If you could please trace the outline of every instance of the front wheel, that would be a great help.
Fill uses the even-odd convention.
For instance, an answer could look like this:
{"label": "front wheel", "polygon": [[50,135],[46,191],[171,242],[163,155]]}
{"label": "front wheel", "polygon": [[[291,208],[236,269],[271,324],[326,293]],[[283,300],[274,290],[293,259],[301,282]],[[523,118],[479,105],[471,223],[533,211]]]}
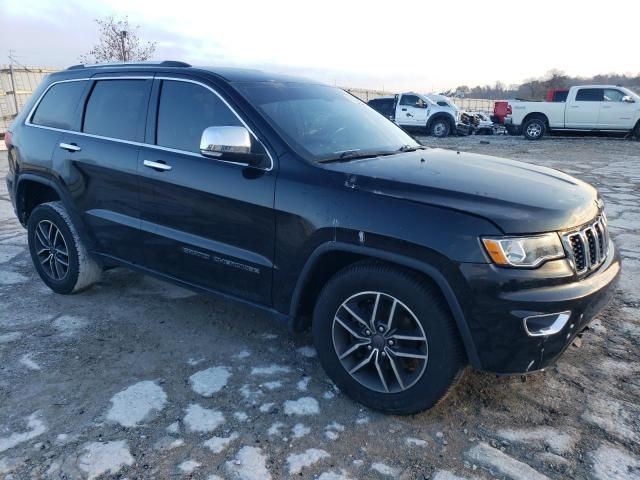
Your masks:
{"label": "front wheel", "polygon": [[328,375],[342,391],[355,400],[371,408],[394,414],[412,414],[432,407],[445,397],[460,376],[465,362],[465,356],[454,322],[442,297],[435,287],[410,273],[386,264],[363,262],[348,267],[335,275],[327,284],[318,298],[313,317],[313,336],[320,362]]}
{"label": "front wheel", "polygon": [[437,119],[431,124],[430,131],[431,135],[438,138],[442,138],[448,136],[450,132],[450,127],[449,122],[443,119]]}
{"label": "front wheel", "polygon": [[529,140],[537,140],[541,139],[544,135],[546,131],[546,124],[544,120],[540,118],[533,118],[526,121],[523,126],[523,133],[525,138]]}

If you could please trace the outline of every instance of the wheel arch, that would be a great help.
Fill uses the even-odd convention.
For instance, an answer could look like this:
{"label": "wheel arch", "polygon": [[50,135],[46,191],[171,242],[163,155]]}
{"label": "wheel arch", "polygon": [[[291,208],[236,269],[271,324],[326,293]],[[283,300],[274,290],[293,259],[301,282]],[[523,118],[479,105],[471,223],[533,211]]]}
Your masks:
{"label": "wheel arch", "polygon": [[307,260],[300,274],[293,293],[289,312],[293,331],[302,331],[309,323],[309,315],[312,311],[317,295],[332,275],[349,265],[364,260],[376,260],[410,270],[432,282],[443,296],[455,321],[459,335],[462,340],[468,360],[475,368],[481,368],[480,360],[461,306],[451,286],[439,269],[426,262],[395,253],[368,247],[360,246],[337,242],[328,242],[318,247]]}
{"label": "wheel arch", "polygon": [[429,132],[434,121],[441,119],[445,120],[449,123],[450,129],[450,133],[454,133],[456,129],[455,118],[450,113],[444,112],[438,112],[433,115],[428,119],[426,127]]}
{"label": "wheel arch", "polygon": [[51,178],[42,175],[31,173],[23,173],[17,178],[16,191],[16,212],[22,225],[26,226],[30,214],[38,205],[52,201],[61,201],[83,242],[88,246],[93,246],[94,244],[84,223],[73,206],[72,202],[62,186],[58,182]]}
{"label": "wheel arch", "polygon": [[542,119],[545,123],[547,129],[549,129],[549,120],[546,114],[539,112],[531,112],[526,115],[523,119],[521,124],[524,125],[527,121],[531,119],[536,118]]}

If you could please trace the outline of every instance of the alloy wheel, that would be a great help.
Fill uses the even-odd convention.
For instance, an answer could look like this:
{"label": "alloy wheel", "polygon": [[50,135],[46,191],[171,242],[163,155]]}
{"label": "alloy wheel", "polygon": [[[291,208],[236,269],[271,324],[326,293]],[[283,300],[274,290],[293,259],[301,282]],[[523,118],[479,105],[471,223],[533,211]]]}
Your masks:
{"label": "alloy wheel", "polygon": [[69,269],[69,254],[67,246],[63,236],[57,226],[48,220],[42,220],[37,225],[35,229],[35,250],[39,261],[45,273],[53,280],[60,281],[66,277]]}
{"label": "alloy wheel", "polygon": [[415,384],[423,375],[428,361],[428,343],[423,327],[413,312],[402,302],[389,294],[373,291],[359,292],[350,297],[341,304],[334,317],[332,327],[333,346],[340,362],[349,375],[366,388],[383,393],[398,393],[406,390]]}
{"label": "alloy wheel", "polygon": [[532,123],[527,126],[527,135],[532,138],[536,138],[540,136],[542,132],[542,126],[538,123]]}

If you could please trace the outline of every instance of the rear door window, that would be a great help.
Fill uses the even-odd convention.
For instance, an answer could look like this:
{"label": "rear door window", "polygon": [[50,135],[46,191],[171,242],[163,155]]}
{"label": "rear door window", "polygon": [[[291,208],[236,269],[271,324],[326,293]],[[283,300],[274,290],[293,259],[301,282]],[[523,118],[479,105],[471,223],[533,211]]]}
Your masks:
{"label": "rear door window", "polygon": [[39,103],[31,120],[32,124],[68,130],[73,130],[77,129],[79,124],[77,112],[79,103],[83,93],[87,85],[86,81],[71,81],[55,84],[49,88],[42,99]]}
{"label": "rear door window", "polygon": [[579,89],[576,95],[576,101],[590,101],[599,102],[604,101],[604,90],[600,88],[583,88]]}
{"label": "rear door window", "polygon": [[184,151],[199,153],[201,136],[206,128],[214,126],[243,126],[239,119],[217,95],[200,85],[188,82],[163,80],[159,102],[156,138],[157,145]]}
{"label": "rear door window", "polygon": [[151,80],[98,80],[94,87],[87,103],[83,126],[83,132],[100,136],[131,141],[139,139],[144,130]]}

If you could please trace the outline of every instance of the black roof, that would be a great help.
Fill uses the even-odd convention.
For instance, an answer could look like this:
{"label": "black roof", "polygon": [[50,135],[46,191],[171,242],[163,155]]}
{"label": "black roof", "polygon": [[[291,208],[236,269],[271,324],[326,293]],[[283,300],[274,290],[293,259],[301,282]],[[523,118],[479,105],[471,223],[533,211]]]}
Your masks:
{"label": "black roof", "polygon": [[305,78],[296,76],[266,72],[262,70],[230,67],[195,67],[185,62],[168,60],[159,62],[133,62],[107,63],[88,65],[79,64],[67,68],[67,71],[74,71],[78,72],[90,70],[98,70],[107,72],[124,70],[130,68],[156,70],[160,69],[164,70],[169,69],[179,71],[194,71],[210,73],[215,75],[229,82],[284,82],[307,83],[321,83]]}

